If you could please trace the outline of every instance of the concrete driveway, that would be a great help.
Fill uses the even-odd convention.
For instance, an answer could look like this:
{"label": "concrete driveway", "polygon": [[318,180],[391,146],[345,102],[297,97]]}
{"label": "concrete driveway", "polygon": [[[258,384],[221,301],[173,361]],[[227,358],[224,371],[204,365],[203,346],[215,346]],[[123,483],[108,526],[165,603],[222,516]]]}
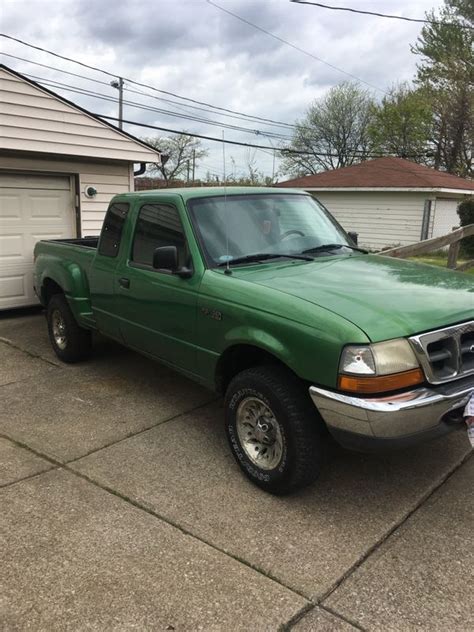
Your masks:
{"label": "concrete driveway", "polygon": [[303,631],[396,630],[465,630],[474,628],[473,570],[474,463],[466,434],[460,431],[436,442],[388,456],[363,456],[335,449],[329,465],[315,486],[289,498],[274,498],[261,492],[244,479],[230,455],[223,432],[221,403],[214,395],[162,367],[104,340],[97,342],[92,360],[72,367],[61,364],[50,350],[44,317],[35,311],[0,316],[0,626],[3,630],[288,630]]}

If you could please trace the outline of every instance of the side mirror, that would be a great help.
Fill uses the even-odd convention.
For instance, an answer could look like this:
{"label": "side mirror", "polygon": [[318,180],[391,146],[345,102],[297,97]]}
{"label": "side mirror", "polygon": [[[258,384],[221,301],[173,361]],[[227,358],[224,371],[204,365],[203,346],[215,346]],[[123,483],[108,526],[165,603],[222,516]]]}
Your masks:
{"label": "side mirror", "polygon": [[358,245],[358,233],[354,231],[350,231],[349,230],[348,235],[355,245]]}
{"label": "side mirror", "polygon": [[176,246],[164,246],[155,249],[153,255],[153,269],[165,270],[183,278],[188,278],[192,276],[192,270],[185,267],[178,268],[178,252]]}

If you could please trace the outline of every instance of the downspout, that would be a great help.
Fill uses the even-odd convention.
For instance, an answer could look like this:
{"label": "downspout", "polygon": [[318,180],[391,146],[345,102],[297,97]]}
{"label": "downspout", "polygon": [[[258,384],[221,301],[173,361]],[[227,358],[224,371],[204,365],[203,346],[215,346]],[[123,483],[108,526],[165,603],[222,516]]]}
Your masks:
{"label": "downspout", "polygon": [[133,173],[134,177],[137,176],[139,176],[145,173],[146,169],[146,163],[142,162],[143,163],[139,163],[140,165],[139,169]]}

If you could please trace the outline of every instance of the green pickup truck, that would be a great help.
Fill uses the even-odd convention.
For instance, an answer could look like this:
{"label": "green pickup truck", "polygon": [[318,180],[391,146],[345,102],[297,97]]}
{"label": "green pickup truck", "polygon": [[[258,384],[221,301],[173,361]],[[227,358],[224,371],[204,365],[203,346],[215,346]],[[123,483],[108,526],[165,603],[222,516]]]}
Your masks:
{"label": "green pickup truck", "polygon": [[67,363],[81,360],[89,354],[94,330],[169,366],[225,396],[225,428],[232,453],[245,474],[260,487],[274,494],[288,493],[313,481],[319,473],[330,434],[345,447],[361,450],[401,447],[445,434],[462,422],[462,410],[474,388],[474,283],[469,275],[364,252],[311,195],[288,189],[228,187],[152,191],[117,195],[109,206],[100,237],[38,242],[35,248],[35,290],[46,310],[51,343],[58,357]]}

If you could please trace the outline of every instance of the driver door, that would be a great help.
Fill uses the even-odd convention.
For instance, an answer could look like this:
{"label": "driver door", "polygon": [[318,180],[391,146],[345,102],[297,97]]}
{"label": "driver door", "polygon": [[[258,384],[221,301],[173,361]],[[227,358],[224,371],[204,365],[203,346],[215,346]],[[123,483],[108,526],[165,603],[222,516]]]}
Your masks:
{"label": "driver door", "polygon": [[153,269],[153,253],[156,248],[164,246],[176,246],[180,265],[192,266],[187,240],[178,209],[173,203],[152,202],[143,204],[138,210],[129,256],[123,259],[121,265],[117,270],[117,308],[120,318],[121,333],[127,345],[187,371],[194,372],[196,368],[195,336],[197,300],[200,277],[196,272],[187,280],[175,275],[170,271]]}

